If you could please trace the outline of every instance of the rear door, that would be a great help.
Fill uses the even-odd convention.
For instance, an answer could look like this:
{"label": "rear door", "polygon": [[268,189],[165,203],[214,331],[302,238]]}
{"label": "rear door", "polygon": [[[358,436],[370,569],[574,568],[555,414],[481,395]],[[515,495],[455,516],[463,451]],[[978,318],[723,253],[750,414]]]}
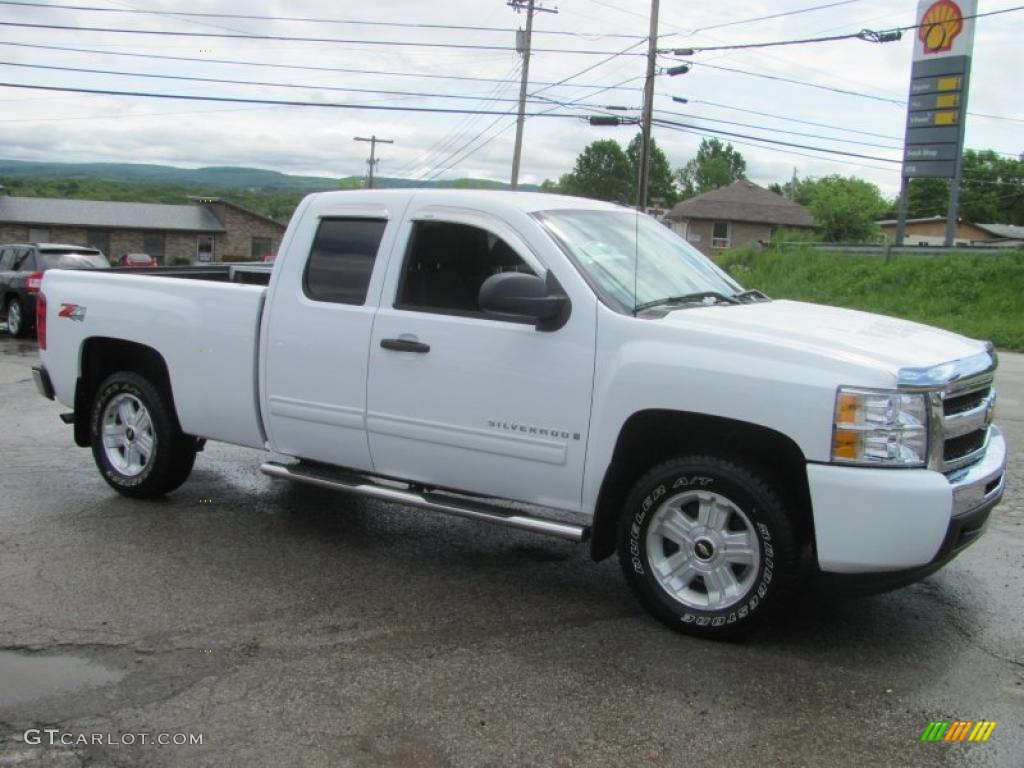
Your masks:
{"label": "rear door", "polygon": [[499,319],[480,312],[477,297],[481,283],[492,274],[512,270],[545,275],[545,267],[512,227],[493,217],[428,207],[411,216],[398,240],[407,246],[392,257],[370,348],[367,426],[376,473],[453,489],[571,509],[579,508],[591,398],[595,345],[595,311],[592,299],[575,301],[567,324],[554,332],[538,331],[533,324]]}
{"label": "rear door", "polygon": [[264,318],[263,383],[265,424],[272,448],[283,453],[365,471],[372,469],[365,430],[366,382],[370,334],[384,272],[382,265],[394,239],[393,213],[383,206],[362,206],[321,212],[307,211],[292,241],[288,245],[286,259],[276,274]]}

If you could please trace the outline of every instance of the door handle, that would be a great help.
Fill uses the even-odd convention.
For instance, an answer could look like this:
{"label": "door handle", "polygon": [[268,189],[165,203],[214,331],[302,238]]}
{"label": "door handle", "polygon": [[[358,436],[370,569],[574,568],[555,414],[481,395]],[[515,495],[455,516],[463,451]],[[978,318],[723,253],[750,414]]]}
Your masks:
{"label": "door handle", "polygon": [[382,348],[402,352],[410,352],[422,354],[430,352],[430,345],[417,341],[399,338],[397,339],[385,339],[381,340],[380,345]]}

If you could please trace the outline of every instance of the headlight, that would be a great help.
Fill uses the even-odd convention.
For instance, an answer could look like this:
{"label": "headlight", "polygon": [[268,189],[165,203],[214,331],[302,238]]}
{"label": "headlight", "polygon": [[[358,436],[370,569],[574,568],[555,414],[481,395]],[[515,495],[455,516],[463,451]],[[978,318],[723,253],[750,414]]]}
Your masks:
{"label": "headlight", "polygon": [[928,453],[927,406],[925,394],[840,387],[836,397],[833,434],[832,461],[840,463],[908,467],[925,466]]}

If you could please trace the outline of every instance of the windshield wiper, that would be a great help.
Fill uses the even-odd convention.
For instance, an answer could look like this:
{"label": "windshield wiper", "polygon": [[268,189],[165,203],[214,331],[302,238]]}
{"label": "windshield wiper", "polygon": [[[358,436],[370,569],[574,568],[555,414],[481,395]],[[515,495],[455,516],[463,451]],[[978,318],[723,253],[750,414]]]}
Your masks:
{"label": "windshield wiper", "polygon": [[[716,291],[703,291],[682,295],[670,296],[636,305],[633,311],[634,316],[644,310],[660,306],[668,306],[676,304],[709,303],[740,304],[739,300]],[[713,302],[706,302],[709,298]]]}
{"label": "windshield wiper", "polygon": [[749,289],[733,295],[734,298],[743,303],[748,303],[764,301],[771,301],[770,297],[761,291],[756,289]]}

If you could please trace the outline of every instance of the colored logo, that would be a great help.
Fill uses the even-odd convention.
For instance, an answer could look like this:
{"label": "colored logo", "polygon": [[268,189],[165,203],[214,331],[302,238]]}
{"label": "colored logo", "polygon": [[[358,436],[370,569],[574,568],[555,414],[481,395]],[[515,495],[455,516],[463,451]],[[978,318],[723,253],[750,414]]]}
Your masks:
{"label": "colored logo", "polygon": [[929,54],[945,52],[951,49],[955,39],[963,30],[963,14],[959,6],[952,0],[938,0],[926,10],[920,21],[918,36],[923,45],[925,55]]}
{"label": "colored logo", "polygon": [[58,313],[58,317],[70,319],[76,321],[83,322],[86,315],[86,308],[80,305],[68,303],[62,303],[61,308]]}
{"label": "colored logo", "polygon": [[921,736],[921,742],[956,742],[969,741],[978,742],[987,741],[993,732],[997,721],[931,721],[925,729]]}

